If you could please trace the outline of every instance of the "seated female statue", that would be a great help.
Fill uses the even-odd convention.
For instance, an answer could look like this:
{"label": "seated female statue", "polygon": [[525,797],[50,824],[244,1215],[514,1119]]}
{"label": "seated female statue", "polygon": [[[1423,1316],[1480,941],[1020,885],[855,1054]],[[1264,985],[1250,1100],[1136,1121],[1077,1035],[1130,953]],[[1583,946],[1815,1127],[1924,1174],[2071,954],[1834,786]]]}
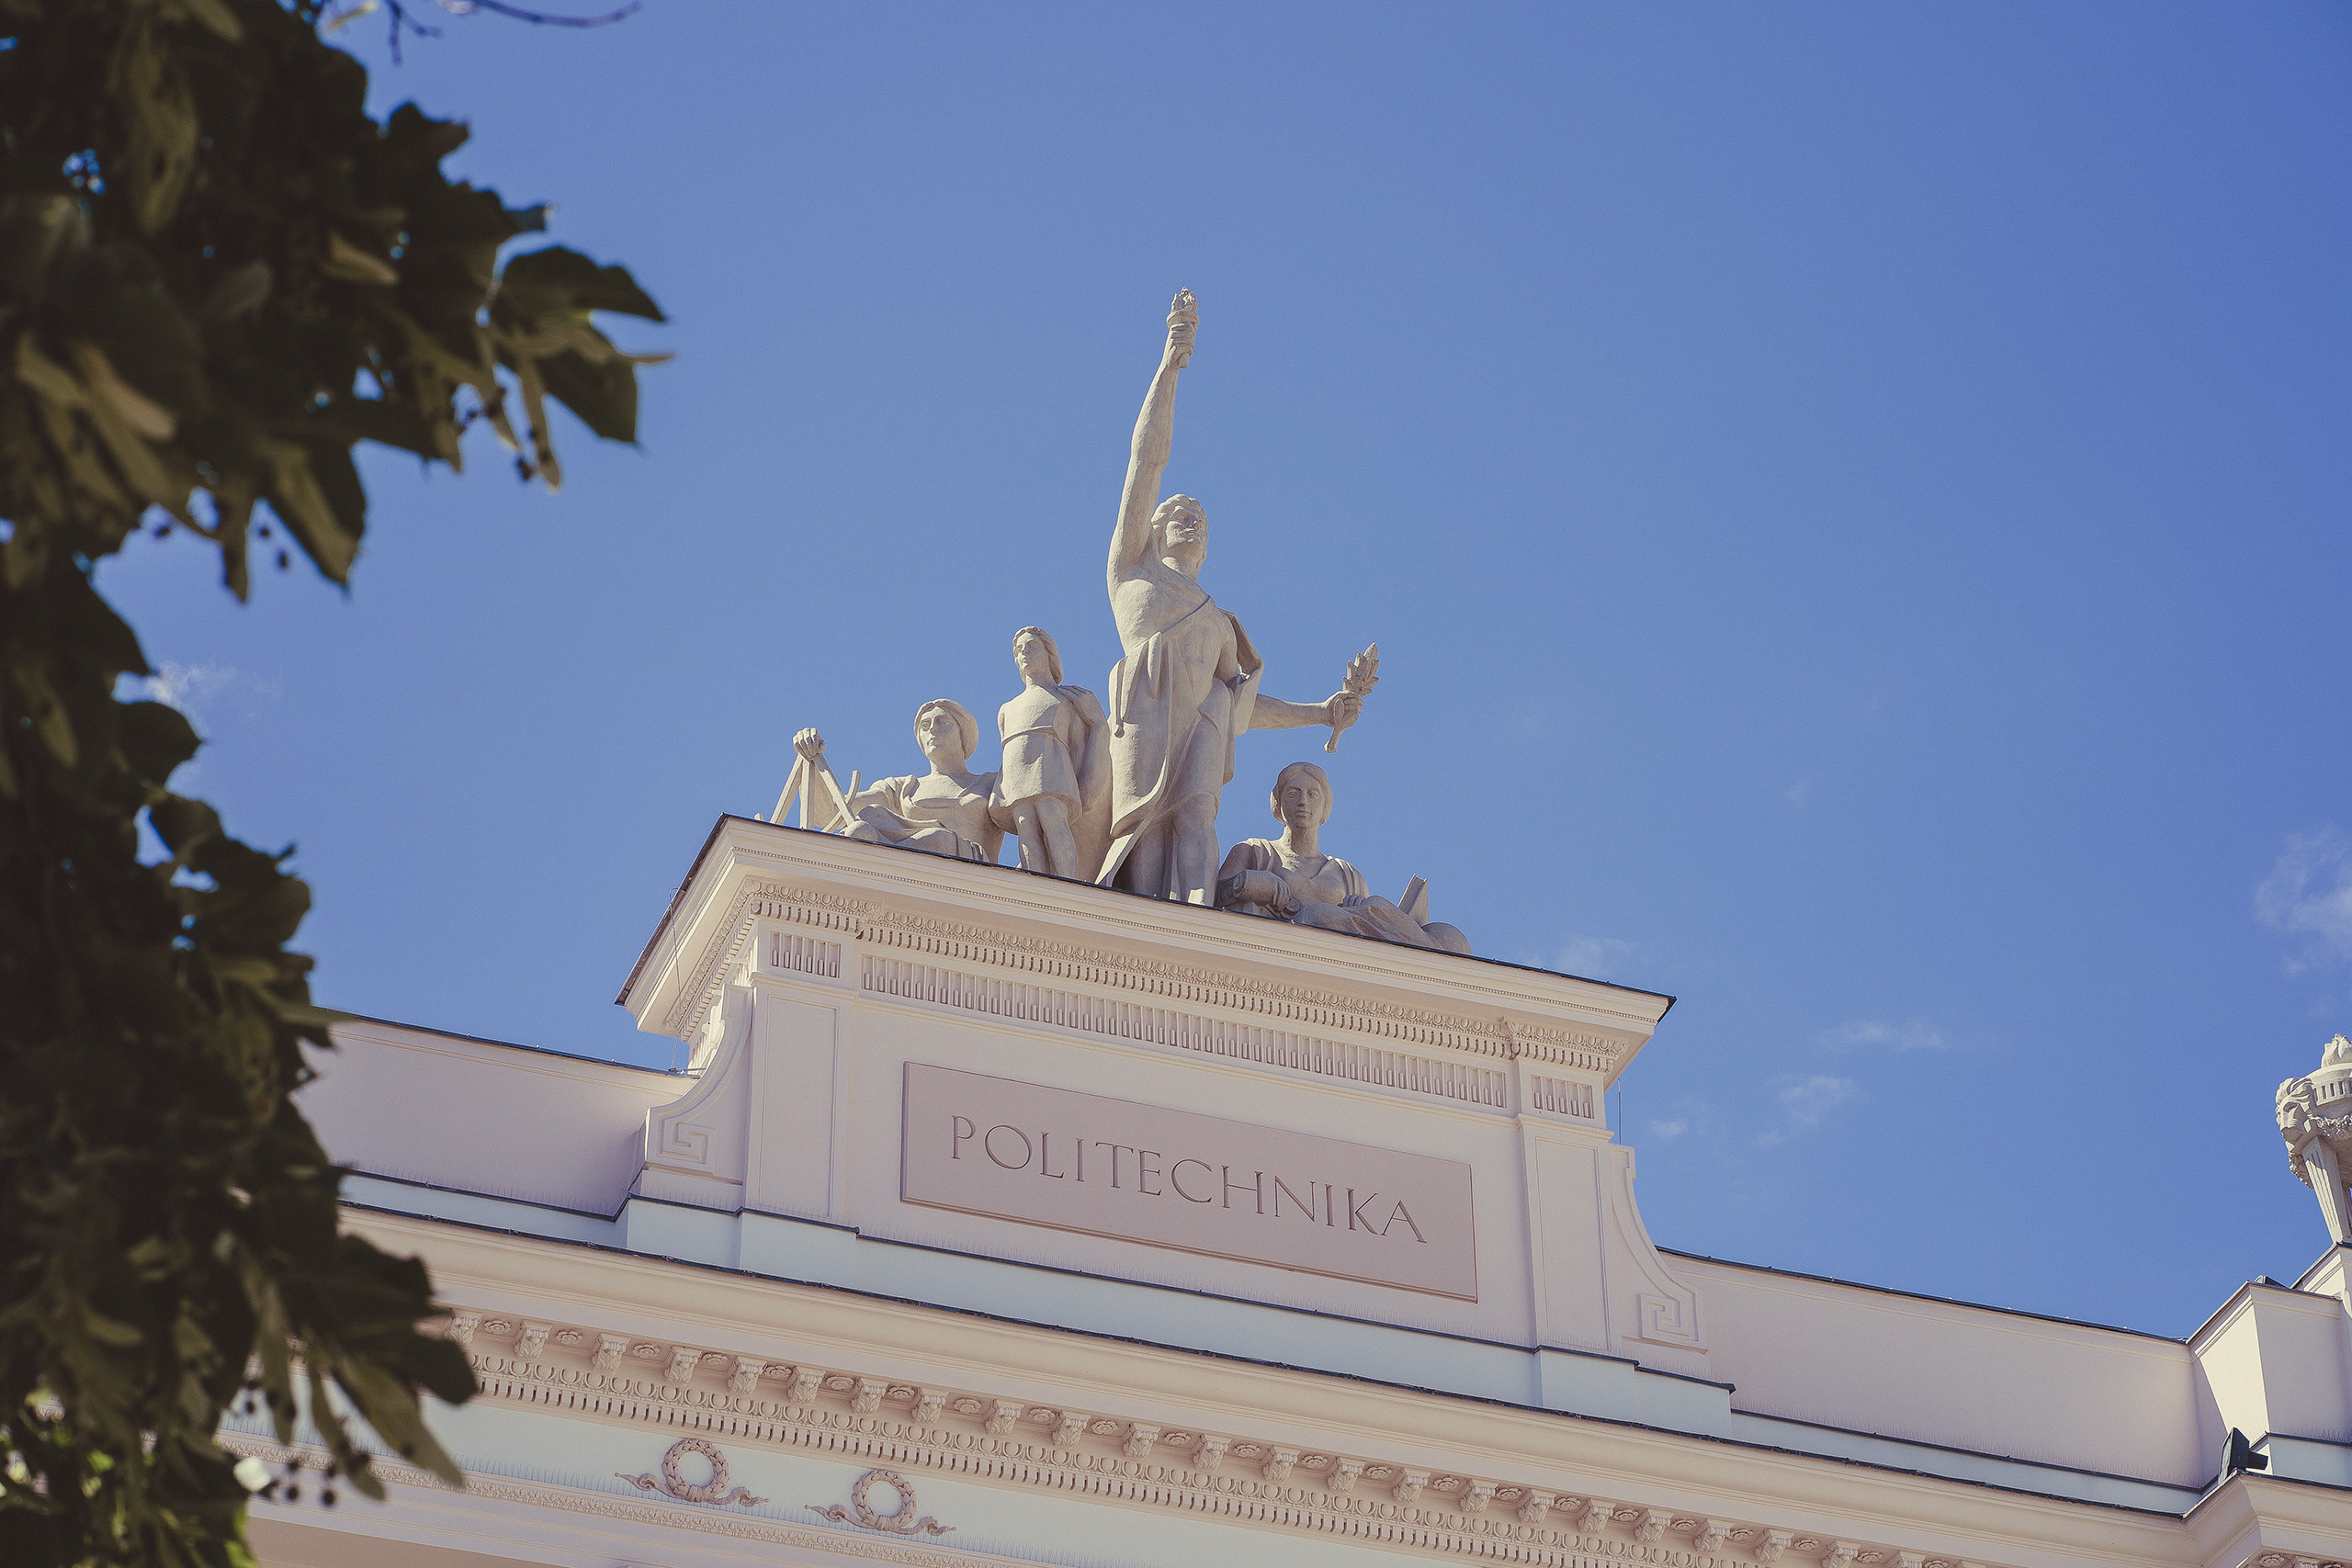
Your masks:
{"label": "seated female statue", "polygon": [[1232,847],[1221,867],[1216,892],[1217,906],[1384,941],[1467,954],[1470,945],[1459,929],[1442,922],[1424,923],[1389,900],[1369,895],[1366,880],[1353,864],[1318,851],[1319,828],[1329,818],[1333,799],[1328,777],[1319,766],[1304,761],[1291,764],[1279,774],[1270,799],[1274,817],[1285,829],[1280,840],[1249,839]]}
{"label": "seated female statue", "polygon": [[[1003,827],[990,803],[999,774],[971,773],[967,765],[980,739],[978,721],[966,708],[949,699],[934,699],[919,708],[914,726],[918,743],[931,765],[928,773],[883,778],[853,794],[840,791],[848,819],[844,836],[866,841],[888,843],[967,860],[995,863],[1002,843]],[[830,778],[822,737],[814,728],[800,730],[794,738],[795,750],[813,767],[823,768]]]}

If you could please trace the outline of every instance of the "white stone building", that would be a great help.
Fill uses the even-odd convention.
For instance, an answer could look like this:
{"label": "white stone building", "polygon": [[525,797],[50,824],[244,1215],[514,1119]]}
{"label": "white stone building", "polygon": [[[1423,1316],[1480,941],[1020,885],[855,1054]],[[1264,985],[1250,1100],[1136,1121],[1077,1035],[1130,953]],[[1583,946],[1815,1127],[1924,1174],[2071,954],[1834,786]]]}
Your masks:
{"label": "white stone building", "polygon": [[[863,1562],[1336,1568],[1408,1562],[2035,1568],[2120,1563],[2274,1568],[2352,1561],[2352,1249],[2335,1246],[2294,1285],[2245,1285],[2186,1341],[1681,1255],[1654,1243],[1634,1204],[1634,1155],[1604,1128],[1601,1102],[1671,1004],[1643,991],[730,818],[720,821],[621,995],[642,1028],[692,1043],[692,1076],[647,1071],[389,1024],[352,1023],[306,1104],[350,1179],[348,1222],[386,1247],[427,1258],[483,1391],[434,1423],[471,1479],[454,1492],[387,1461],[388,1504],[256,1504],[254,1540],[272,1568],[675,1568]],[[2233,1427],[2267,1470],[2223,1469]]]}

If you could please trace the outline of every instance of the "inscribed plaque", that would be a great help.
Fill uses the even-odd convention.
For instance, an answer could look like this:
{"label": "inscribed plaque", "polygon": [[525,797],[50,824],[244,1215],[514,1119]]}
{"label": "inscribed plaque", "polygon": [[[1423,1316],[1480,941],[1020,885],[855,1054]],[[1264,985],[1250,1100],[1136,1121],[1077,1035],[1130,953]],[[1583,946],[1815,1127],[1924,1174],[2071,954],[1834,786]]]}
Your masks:
{"label": "inscribed plaque", "polygon": [[1476,1301],[1471,1167],[1461,1162],[911,1062],[905,1065],[901,1194],[905,1201]]}

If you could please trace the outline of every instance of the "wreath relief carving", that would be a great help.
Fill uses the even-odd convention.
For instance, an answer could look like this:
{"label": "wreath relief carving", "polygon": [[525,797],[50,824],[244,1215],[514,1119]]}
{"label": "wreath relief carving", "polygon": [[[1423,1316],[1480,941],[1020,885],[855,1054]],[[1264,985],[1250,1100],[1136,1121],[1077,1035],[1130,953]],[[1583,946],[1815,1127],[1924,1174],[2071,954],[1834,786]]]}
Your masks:
{"label": "wreath relief carving", "polygon": [[[689,1503],[752,1507],[768,1502],[767,1498],[755,1496],[740,1485],[729,1490],[729,1472],[725,1457],[716,1446],[699,1438],[686,1438],[674,1442],[664,1454],[659,1477],[651,1473],[634,1475],[616,1472],[617,1476],[645,1491],[658,1492],[673,1498]],[[679,1461],[687,1455],[699,1456],[707,1462],[710,1473],[701,1483],[685,1482]]]}
{"label": "wreath relief carving", "polygon": [[[839,1524],[850,1524],[871,1530],[905,1535],[943,1535],[953,1530],[928,1516],[917,1517],[918,1504],[913,1487],[899,1472],[877,1468],[865,1471],[852,1486],[849,1506],[808,1505],[820,1516]],[[876,1484],[888,1487],[899,1501],[896,1512],[887,1516],[879,1514],[867,1501],[871,1491]]]}

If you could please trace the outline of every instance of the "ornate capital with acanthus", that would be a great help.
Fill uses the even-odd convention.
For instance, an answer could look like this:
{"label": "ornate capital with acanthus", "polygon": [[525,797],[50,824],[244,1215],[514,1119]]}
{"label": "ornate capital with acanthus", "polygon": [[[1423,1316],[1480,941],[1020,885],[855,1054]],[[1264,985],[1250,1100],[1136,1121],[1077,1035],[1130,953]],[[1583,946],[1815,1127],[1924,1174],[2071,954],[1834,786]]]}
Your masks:
{"label": "ornate capital with acanthus", "polygon": [[2287,1145],[2291,1172],[2314,1190],[2333,1240],[2338,1245],[2352,1243],[2352,1198],[2347,1198],[2346,1170],[2352,1166],[2352,1042],[2340,1032],[2325,1044],[2320,1068],[2308,1077],[2289,1079],[2280,1085],[2276,1099],[2276,1122]]}

